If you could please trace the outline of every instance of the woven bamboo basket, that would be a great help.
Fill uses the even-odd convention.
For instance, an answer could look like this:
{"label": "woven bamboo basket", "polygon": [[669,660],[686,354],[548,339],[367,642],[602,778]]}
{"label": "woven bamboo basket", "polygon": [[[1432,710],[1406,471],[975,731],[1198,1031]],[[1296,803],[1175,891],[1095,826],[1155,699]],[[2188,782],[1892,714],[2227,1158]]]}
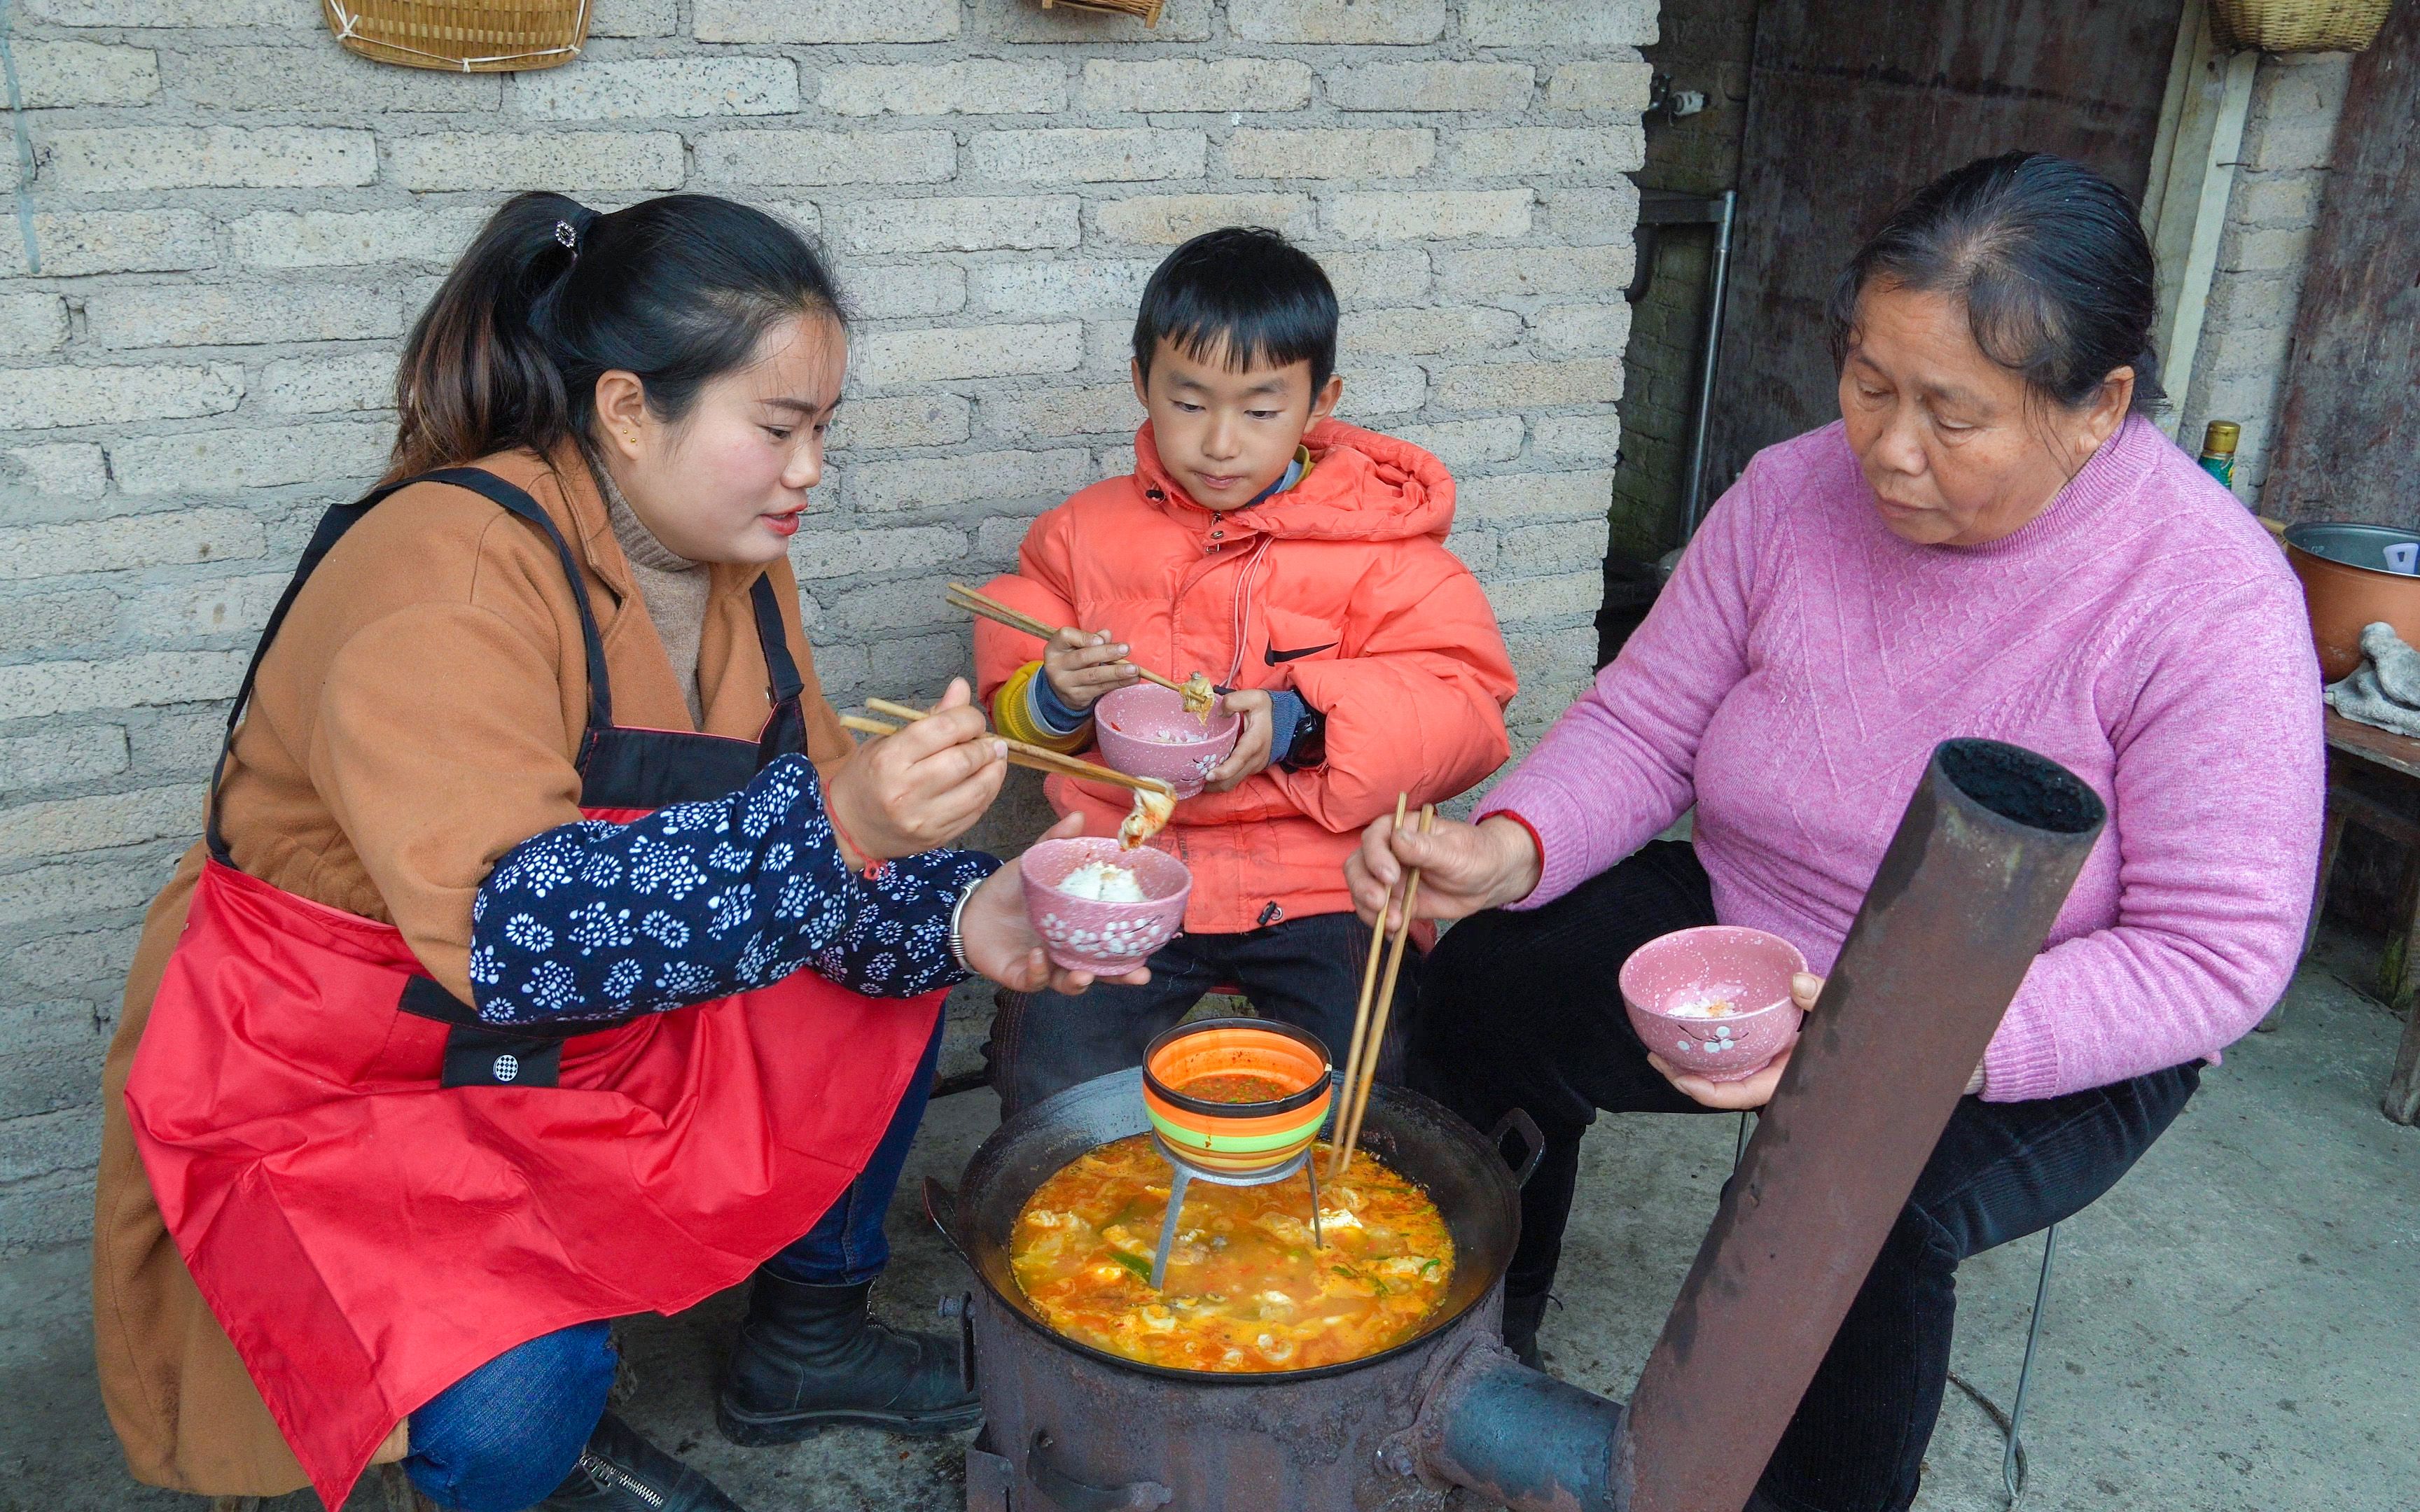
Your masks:
{"label": "woven bamboo basket", "polygon": [[1163,9],[1164,0],[1039,0],[1043,9],[1063,8],[1118,15],[1140,17],[1148,29],[1156,26]]}
{"label": "woven bamboo basket", "polygon": [[2261,51],[2274,54],[2365,50],[2372,43],[2387,17],[2394,0],[2210,0],[2213,29],[2219,45],[2230,51]]}
{"label": "woven bamboo basket", "polygon": [[557,67],[577,56],[584,44],[590,18],[590,0],[322,0],[323,13],[331,30],[347,50],[381,62],[437,70],[467,72],[535,70]]}

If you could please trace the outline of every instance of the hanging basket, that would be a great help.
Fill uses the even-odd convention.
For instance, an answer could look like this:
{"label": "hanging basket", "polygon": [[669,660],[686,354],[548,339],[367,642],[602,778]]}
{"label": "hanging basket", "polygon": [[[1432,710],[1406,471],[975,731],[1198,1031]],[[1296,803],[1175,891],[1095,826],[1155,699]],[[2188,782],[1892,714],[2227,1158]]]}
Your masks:
{"label": "hanging basket", "polygon": [[1164,0],[1040,0],[1041,7],[1046,10],[1060,8],[1087,11],[1140,18],[1147,28],[1155,28],[1163,9]]}
{"label": "hanging basket", "polygon": [[2388,15],[2393,0],[2210,0],[2214,34],[2220,47],[2229,51],[2258,51],[2275,54],[2366,50],[2372,43]]}
{"label": "hanging basket", "polygon": [[321,0],[329,27],[345,49],[378,61],[408,67],[459,72],[522,71],[555,68],[576,57],[584,44],[589,23],[590,0]]}

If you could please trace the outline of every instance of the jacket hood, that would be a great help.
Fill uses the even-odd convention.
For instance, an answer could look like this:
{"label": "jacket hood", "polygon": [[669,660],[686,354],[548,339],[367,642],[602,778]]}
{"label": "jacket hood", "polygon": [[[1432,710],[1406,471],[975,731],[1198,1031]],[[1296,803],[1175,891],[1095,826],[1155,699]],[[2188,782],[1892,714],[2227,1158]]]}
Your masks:
{"label": "jacket hood", "polygon": [[[1442,461],[1413,443],[1331,419],[1313,426],[1303,438],[1315,466],[1295,488],[1223,517],[1229,526],[1282,539],[1383,541],[1427,536],[1443,543],[1452,525],[1455,482]],[[1136,478],[1162,508],[1208,512],[1189,497],[1159,460],[1151,424],[1145,421],[1136,436]]]}

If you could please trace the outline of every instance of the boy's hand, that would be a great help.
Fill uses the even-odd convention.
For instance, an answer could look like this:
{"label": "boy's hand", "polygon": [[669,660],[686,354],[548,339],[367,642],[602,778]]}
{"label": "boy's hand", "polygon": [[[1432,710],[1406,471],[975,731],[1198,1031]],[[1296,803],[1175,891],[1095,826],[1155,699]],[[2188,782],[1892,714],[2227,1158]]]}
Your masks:
{"label": "boy's hand", "polygon": [[1220,697],[1221,710],[1242,716],[1242,725],[1237,743],[1226,760],[1214,768],[1205,779],[1205,792],[1227,793],[1269,765],[1274,732],[1272,699],[1265,690],[1248,689],[1228,692]]}
{"label": "boy's hand", "polygon": [[1100,697],[1140,681],[1138,670],[1123,659],[1130,650],[1126,644],[1113,642],[1108,632],[1067,627],[1060,630],[1045,648],[1044,671],[1059,699],[1070,709],[1089,710]]}

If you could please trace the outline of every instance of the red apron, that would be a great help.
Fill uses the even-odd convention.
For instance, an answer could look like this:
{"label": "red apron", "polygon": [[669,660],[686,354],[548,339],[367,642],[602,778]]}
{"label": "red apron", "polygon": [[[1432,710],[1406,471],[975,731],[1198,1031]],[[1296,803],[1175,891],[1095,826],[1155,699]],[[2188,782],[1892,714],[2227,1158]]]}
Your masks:
{"label": "red apron", "polygon": [[[802,971],[765,990],[574,1032],[488,1024],[427,976],[397,930],[283,892],[234,869],[219,831],[214,777],[207,861],[132,1065],[127,1093],[134,1135],[168,1231],[324,1504],[337,1508],[393,1426],[467,1373],[522,1342],[565,1326],[645,1311],[673,1313],[732,1285],[812,1227],[872,1155],[933,1031],[941,993],[901,1001],[862,997]],[[591,702],[579,761],[585,813],[624,823],[668,803],[726,796],[768,759],[803,748],[799,678],[768,581],[753,586],[775,710],[759,742],[613,726],[602,647],[577,563],[553,523],[529,496],[488,473],[461,468],[427,476],[479,492],[552,536],[580,602]],[[261,640],[253,671],[309,574],[337,537],[398,485],[328,513]],[[254,681],[249,672],[229,720],[228,744]]]}

